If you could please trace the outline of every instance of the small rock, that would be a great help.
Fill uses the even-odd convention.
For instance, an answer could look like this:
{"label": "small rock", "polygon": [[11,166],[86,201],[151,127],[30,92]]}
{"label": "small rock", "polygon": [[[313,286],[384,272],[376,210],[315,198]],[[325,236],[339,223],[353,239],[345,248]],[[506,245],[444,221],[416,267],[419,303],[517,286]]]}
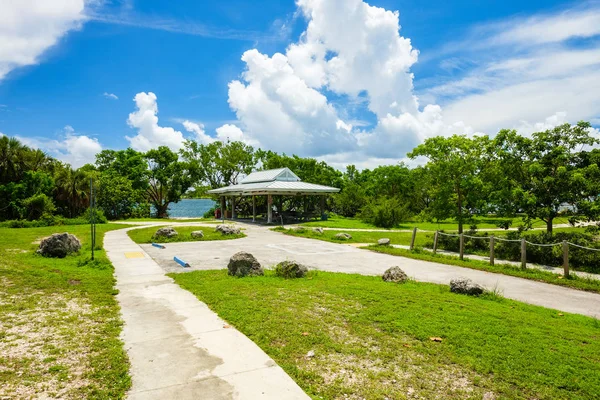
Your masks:
{"label": "small rock", "polygon": [[199,231],[192,231],[191,233],[191,237],[196,238],[204,238],[204,234],[202,230],[197,230]]}
{"label": "small rock", "polygon": [[245,252],[238,252],[232,256],[228,264],[228,274],[230,275],[239,277],[264,275],[264,271],[260,264],[252,254]]}
{"label": "small rock", "polygon": [[313,228],[313,232],[323,235],[321,234],[324,234],[324,229],[320,227],[315,227],[317,228]]}
{"label": "small rock", "polygon": [[240,234],[241,231],[240,228],[234,225],[228,224],[230,225],[217,225],[215,229],[218,233],[219,232],[224,235]]}
{"label": "small rock", "polygon": [[311,358],[315,356],[315,354],[314,350],[310,350],[306,355],[306,358]]}
{"label": "small rock", "polygon": [[305,277],[308,271],[308,267],[302,264],[298,263],[294,261],[283,261],[275,266],[275,275],[288,279],[301,278]]}
{"label": "small rock", "polygon": [[60,233],[54,234],[42,240],[37,251],[40,254],[45,257],[63,258],[72,253],[78,252],[81,248],[81,243],[78,238],[71,234],[64,232],[66,233]]}
{"label": "small rock", "polygon": [[471,295],[475,296],[483,294],[484,288],[477,284],[473,283],[470,279],[461,278],[451,280],[450,284],[450,288],[451,292],[455,293]]}
{"label": "small rock", "polygon": [[158,229],[153,236],[153,237],[158,238],[170,238],[174,237],[178,235],[178,233],[174,228],[170,227],[164,227]]}
{"label": "small rock", "polygon": [[407,282],[408,278],[407,274],[400,268],[396,266],[392,267],[385,271],[383,275],[382,274],[382,279],[387,282],[402,283]]}
{"label": "small rock", "polygon": [[378,240],[378,245],[390,245],[391,241],[389,238],[382,238]]}
{"label": "small rock", "polygon": [[350,234],[346,233],[339,233],[334,236],[334,239],[339,240],[348,240],[352,239],[352,236]]}

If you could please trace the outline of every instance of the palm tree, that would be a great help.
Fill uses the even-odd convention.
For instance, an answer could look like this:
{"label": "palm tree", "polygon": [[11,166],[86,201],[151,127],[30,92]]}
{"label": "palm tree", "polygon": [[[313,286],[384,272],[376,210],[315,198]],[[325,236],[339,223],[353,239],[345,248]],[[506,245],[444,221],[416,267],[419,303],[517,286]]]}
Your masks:
{"label": "palm tree", "polygon": [[46,172],[49,168],[52,160],[41,150],[37,149],[33,150],[33,149],[26,153],[26,161],[27,169],[36,172],[41,170]]}
{"label": "palm tree", "polygon": [[59,168],[57,172],[55,181],[57,190],[57,198],[65,203],[69,212],[69,217],[72,218],[80,214],[89,204],[89,186],[87,174],[82,171],[72,169],[70,165],[66,164],[62,164]]}
{"label": "palm tree", "polygon": [[20,179],[25,167],[25,154],[29,149],[18,140],[12,137],[2,136],[0,139],[0,183],[4,183],[16,181]]}

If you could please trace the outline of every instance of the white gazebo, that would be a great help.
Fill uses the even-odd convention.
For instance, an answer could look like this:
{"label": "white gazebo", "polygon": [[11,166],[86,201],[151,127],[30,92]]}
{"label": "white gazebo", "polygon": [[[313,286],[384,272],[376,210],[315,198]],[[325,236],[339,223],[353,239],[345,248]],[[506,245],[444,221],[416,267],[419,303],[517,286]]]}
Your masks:
{"label": "white gazebo", "polygon": [[341,189],[304,182],[288,168],[277,169],[254,172],[247,176],[238,184],[207,191],[207,193],[212,194],[219,195],[221,200],[221,214],[225,219],[225,203],[226,197],[231,197],[232,209],[232,219],[236,219],[235,210],[235,199],[239,196],[252,196],[253,204],[253,221],[256,221],[256,196],[262,195],[267,196],[267,223],[272,223],[272,195],[279,195],[294,196],[317,195],[322,196],[321,203],[322,212],[324,209],[324,202],[326,194],[337,193]]}

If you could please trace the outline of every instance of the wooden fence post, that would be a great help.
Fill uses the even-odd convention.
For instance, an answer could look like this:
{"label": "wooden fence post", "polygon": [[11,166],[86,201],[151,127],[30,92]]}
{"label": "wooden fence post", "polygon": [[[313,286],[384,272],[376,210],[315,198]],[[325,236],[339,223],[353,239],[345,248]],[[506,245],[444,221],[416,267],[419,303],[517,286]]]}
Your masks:
{"label": "wooden fence post", "polygon": [[495,237],[492,235],[490,238],[490,265],[493,266],[494,266],[495,260]]}
{"label": "wooden fence post", "polygon": [[438,237],[439,233],[437,230],[434,235],[433,252],[433,254],[436,254],[437,250],[438,242]]}
{"label": "wooden fence post", "polygon": [[569,277],[569,249],[568,242],[565,240],[562,245],[563,251],[563,259],[564,277],[567,278]]}
{"label": "wooden fence post", "polygon": [[521,243],[521,268],[526,269],[526,239],[524,238],[522,238]]}
{"label": "wooden fence post", "polygon": [[463,260],[464,256],[464,235],[462,232],[459,237],[459,248],[460,246],[459,252],[459,256],[460,260]]}
{"label": "wooden fence post", "polygon": [[410,247],[411,252],[414,248],[416,238],[417,228],[418,227],[414,227],[411,240]]}

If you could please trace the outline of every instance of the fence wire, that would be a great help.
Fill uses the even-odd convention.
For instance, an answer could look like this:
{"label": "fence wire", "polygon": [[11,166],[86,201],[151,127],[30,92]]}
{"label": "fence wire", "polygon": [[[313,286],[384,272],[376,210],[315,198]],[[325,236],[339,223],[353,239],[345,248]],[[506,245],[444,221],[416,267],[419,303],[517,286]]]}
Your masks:
{"label": "fence wire", "polygon": [[576,247],[587,250],[596,251],[600,251],[600,249],[595,248],[591,248],[579,245],[569,242],[568,243],[568,244],[573,246]]}
{"label": "fence wire", "polygon": [[[562,242],[547,244],[543,244],[530,242],[526,240],[525,242],[530,245],[534,246],[543,247],[548,247],[561,246]],[[494,239],[497,241],[521,243],[523,239],[507,239],[499,237],[494,236]],[[600,251],[600,249],[596,248],[591,248],[575,244],[576,243],[567,242],[567,244],[572,246],[586,250],[595,251]],[[491,236],[487,237],[466,235],[462,234],[464,238],[477,239],[486,240],[490,240]],[[451,234],[437,231],[439,232],[436,232],[440,235],[451,237],[460,237],[460,234]]]}

